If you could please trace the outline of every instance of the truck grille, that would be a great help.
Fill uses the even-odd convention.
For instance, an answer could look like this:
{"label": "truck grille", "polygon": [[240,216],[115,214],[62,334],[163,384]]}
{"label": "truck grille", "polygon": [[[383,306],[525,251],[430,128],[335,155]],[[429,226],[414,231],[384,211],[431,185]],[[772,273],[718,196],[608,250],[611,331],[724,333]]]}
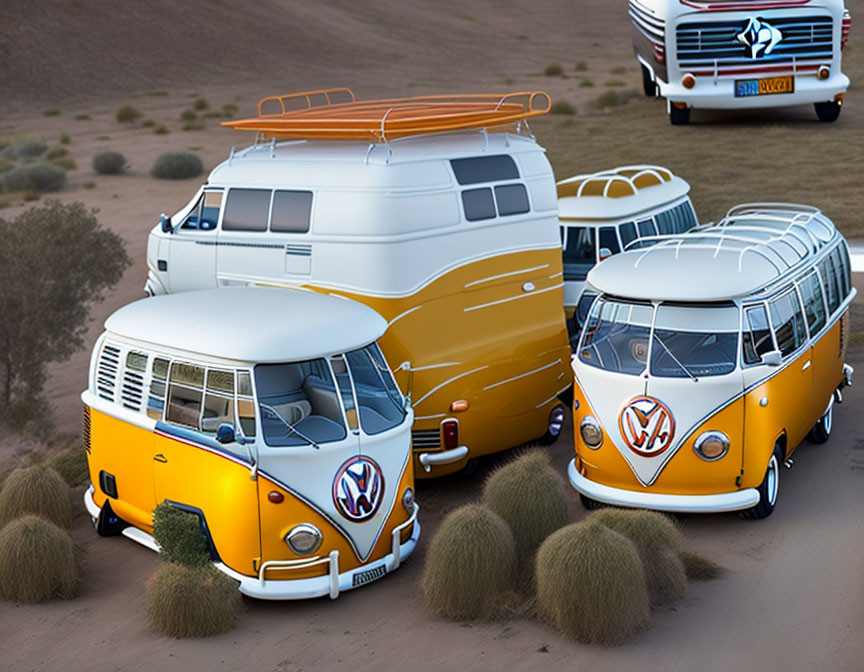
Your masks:
{"label": "truck grille", "polygon": [[412,442],[413,450],[418,451],[438,450],[441,448],[440,429],[433,429],[429,430],[412,430]]}
{"label": "truck grille", "polygon": [[91,414],[90,407],[85,405],[83,409],[82,430],[82,438],[85,450],[89,453],[91,449]]}
{"label": "truck grille", "polygon": [[98,396],[109,401],[114,401],[115,389],[119,363],[119,348],[108,345],[104,345],[98,361],[96,372],[96,390]]}
{"label": "truck grille", "polygon": [[127,370],[124,373],[122,391],[122,405],[130,410],[139,411],[141,410],[143,395],[143,384],[144,380],[143,376],[138,373]]}
{"label": "truck grille", "polygon": [[773,47],[772,53],[753,59],[749,47],[736,38],[747,28],[750,18],[743,18],[732,21],[688,22],[678,25],[676,29],[678,63],[681,68],[699,74],[727,74],[730,68],[739,68],[738,72],[765,70],[794,70],[799,71],[814,70],[833,57],[833,20],[831,16],[809,16],[805,17],[779,17],[766,20],[769,24],[781,32],[782,40]]}

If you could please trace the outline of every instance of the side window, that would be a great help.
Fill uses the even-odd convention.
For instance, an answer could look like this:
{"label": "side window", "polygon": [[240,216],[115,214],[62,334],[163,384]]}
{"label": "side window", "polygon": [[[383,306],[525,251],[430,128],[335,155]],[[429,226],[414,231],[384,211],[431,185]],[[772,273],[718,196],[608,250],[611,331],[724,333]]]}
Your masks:
{"label": "side window", "polygon": [[838,284],[840,289],[840,302],[842,303],[849,294],[851,290],[851,285],[850,266],[848,257],[848,253],[844,245],[840,244],[831,255],[834,261],[835,269],[838,275],[839,280]]}
{"label": "side window", "polygon": [[596,263],[596,228],[590,227],[569,227],[567,234],[566,243],[563,254],[563,272],[565,281],[572,281],[585,280],[589,271]]}
{"label": "side window", "polygon": [[157,420],[161,420],[165,403],[166,389],[166,382],[170,363],[168,359],[156,357],[153,361],[153,365],[150,388],[150,392],[147,405],[147,415],[152,419]]}
{"label": "side window", "polygon": [[651,218],[640,220],[637,224],[640,237],[652,236],[657,235],[657,231]]}
{"label": "side window", "polygon": [[462,198],[466,219],[469,221],[476,221],[490,219],[496,217],[496,211],[491,188],[481,188],[462,191]]}
{"label": "side window", "polygon": [[218,223],[222,205],[223,191],[205,191],[203,197],[202,206],[199,223],[199,229],[208,231],[216,229]]}
{"label": "side window", "polygon": [[698,221],[696,217],[694,209],[691,202],[688,200],[676,208],[676,226],[678,227],[676,232],[682,233],[690,230],[698,225]]}
{"label": "side window", "polygon": [[618,254],[620,250],[615,227],[601,227],[599,230],[599,241],[598,245],[600,249],[606,248],[613,254]]}
{"label": "side window", "polygon": [[658,229],[660,235],[669,235],[675,233],[675,217],[672,210],[669,210],[658,213],[655,218]]}
{"label": "side window", "polygon": [[828,255],[820,264],[819,268],[823,284],[827,298],[829,313],[836,311],[840,304],[840,289],[838,281],[838,274],[835,269],[832,257]]}
{"label": "side window", "polygon": [[180,227],[183,230],[198,230],[202,204],[203,204],[203,194],[194,206],[187,214]]}
{"label": "side window", "polygon": [[251,375],[249,371],[243,370],[237,370],[237,417],[241,428],[245,436],[251,438],[256,436],[256,429],[254,402],[252,394]]}
{"label": "side window", "polygon": [[777,345],[784,357],[790,354],[803,344],[806,338],[806,334],[803,316],[797,293],[793,291],[780,296],[769,303],[769,308],[772,326],[776,335]]}
{"label": "side window", "polygon": [[450,160],[451,165],[459,185],[467,185],[479,183],[515,179],[519,178],[518,169],[513,158],[508,155],[494,155],[496,156],[476,157]]}
{"label": "side window", "polygon": [[503,216],[526,213],[530,211],[526,187],[521,184],[512,184],[508,185],[494,186],[495,196],[499,216]]}
{"label": "side window", "polygon": [[234,426],[234,372],[230,370],[208,369],[207,374],[204,401],[204,407],[200,423],[200,429],[205,432],[215,433],[221,423],[227,423]]}
{"label": "side window", "polygon": [[775,349],[771,331],[764,305],[759,305],[746,308],[744,315],[743,333],[742,345],[745,364],[757,364],[761,362],[762,355]]}
{"label": "side window", "polygon": [[400,395],[393,382],[390,372],[374,344],[363,349],[347,353],[346,357],[355,386],[360,422],[364,432],[370,435],[381,433],[400,424],[404,418],[405,413],[401,405]]}
{"label": "side window", "polygon": [[226,231],[267,231],[267,226],[272,192],[268,189],[231,189],[228,194],[222,228]]}
{"label": "side window", "polygon": [[295,191],[275,190],[273,198],[272,213],[270,227],[270,231],[280,232],[304,233],[309,231],[312,202],[312,191]]}
{"label": "side window", "polygon": [[820,282],[815,272],[813,272],[799,282],[799,287],[804,307],[805,314],[811,335],[814,335],[822,329],[826,323],[826,314]]}
{"label": "side window", "polygon": [[199,418],[201,411],[205,371],[203,367],[185,363],[174,362],[171,367],[168,388],[168,401],[166,415],[166,421],[195,428],[199,427]]}
{"label": "side window", "polygon": [[624,251],[627,249],[628,244],[635,240],[637,237],[635,223],[629,222],[619,225],[619,231]]}

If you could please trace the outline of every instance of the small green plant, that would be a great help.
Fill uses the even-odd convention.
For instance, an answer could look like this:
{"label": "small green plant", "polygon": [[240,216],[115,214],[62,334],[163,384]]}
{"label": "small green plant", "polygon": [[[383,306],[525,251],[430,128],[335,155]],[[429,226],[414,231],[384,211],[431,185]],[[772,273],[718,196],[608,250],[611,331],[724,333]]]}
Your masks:
{"label": "small green plant", "polygon": [[97,184],[96,183],[92,181],[87,181],[89,182],[86,182],[82,185],[84,189],[91,190],[96,188]]}
{"label": "small green plant", "polygon": [[516,459],[494,471],[484,485],[483,502],[489,509],[499,515],[509,526],[513,534],[518,554],[523,561],[532,558],[538,547],[551,533],[567,524],[568,520],[567,501],[562,481],[550,465],[548,456],[541,450],[535,449],[521,455]]}
{"label": "small green plant", "polygon": [[71,157],[63,157],[61,158],[52,160],[51,163],[53,165],[61,168],[68,171],[75,170],[77,169],[77,164],[75,160]]}
{"label": "small green plant", "polygon": [[222,109],[222,113],[224,117],[230,118],[234,117],[238,110],[238,106],[229,102],[228,104],[223,105]]}
{"label": "small green plant", "polygon": [[536,582],[538,606],[541,615],[563,634],[584,643],[608,645],[621,643],[647,626],[650,612],[644,573],[639,555],[633,543],[625,537],[601,525],[583,522],[565,527],[552,534],[540,547],[536,561]]}
{"label": "small green plant", "polygon": [[47,145],[38,140],[18,140],[11,143],[5,147],[0,155],[4,158],[9,159],[34,158],[45,153],[48,149]]}
{"label": "small green plant", "polygon": [[174,153],[166,153],[159,156],[151,169],[151,176],[160,179],[184,179],[194,177],[200,175],[203,171],[203,164],[200,158],[193,154],[184,152],[178,152]]}
{"label": "small green plant", "polygon": [[195,110],[188,109],[183,111],[180,115],[180,119],[185,122],[191,122],[197,120],[198,116]]}
{"label": "small green plant", "polygon": [[210,563],[210,553],[207,540],[202,531],[199,517],[195,514],[177,508],[163,501],[156,508],[153,513],[153,535],[155,540],[160,547],[162,559],[170,563],[175,563],[190,567],[202,567]]}
{"label": "small green plant", "polygon": [[524,34],[518,34],[517,36],[516,34],[516,39],[523,41],[527,40],[529,39],[528,35]]}
{"label": "small green plant", "polygon": [[605,82],[605,86],[612,87],[623,87],[626,85],[624,81],[618,80],[609,80]]}
{"label": "small green plant", "polygon": [[170,133],[169,129],[163,124],[159,124],[153,129],[153,133],[159,135],[164,135]]}
{"label": "small green plant", "polygon": [[0,528],[22,515],[29,514],[39,515],[64,528],[68,528],[72,521],[72,512],[68,485],[55,470],[45,465],[37,465],[29,467],[14,469],[6,479],[0,492]]}
{"label": "small green plant", "polygon": [[594,82],[590,78],[584,77],[579,81],[579,86],[583,88],[593,87],[594,86]]}
{"label": "small green plant", "polygon": [[157,90],[149,93],[150,96],[159,97],[167,97],[169,94],[169,92],[165,90]]}
{"label": "small green plant", "polygon": [[204,637],[226,632],[236,625],[240,594],[234,581],[213,567],[190,568],[174,563],[164,563],[149,581],[147,587],[147,611],[150,622],[154,629],[166,636],[182,638]]}
{"label": "small green plant", "polygon": [[97,154],[93,157],[92,165],[95,172],[101,175],[117,175],[123,173],[128,163],[124,155],[115,151],[104,151]]}
{"label": "small green plant", "polygon": [[421,582],[421,588],[426,606],[434,612],[450,619],[493,618],[497,616],[503,595],[514,588],[517,562],[515,544],[512,533],[506,523],[496,514],[483,505],[471,504],[456,509],[444,519],[429,546]]}
{"label": "small green plant", "polygon": [[209,108],[209,103],[205,97],[199,97],[194,100],[193,105],[194,109],[198,111],[202,111]]}
{"label": "small green plant", "polygon": [[84,484],[90,479],[89,468],[84,447],[79,443],[75,443],[50,455],[45,459],[44,464],[57,472],[70,487],[76,487]]}
{"label": "small green plant", "polygon": [[91,120],[91,116],[90,115],[85,113],[82,113],[75,116],[75,120],[80,121],[87,121]]}
{"label": "small green plant", "polygon": [[121,123],[134,123],[141,115],[140,111],[132,105],[126,105],[119,109],[116,114],[116,120]]}
{"label": "small green plant", "polygon": [[53,598],[71,598],[77,594],[80,586],[80,568],[74,545],[69,533],[44,518],[34,515],[25,515],[5,525],[0,531],[0,595],[7,600],[31,603],[41,602]]}
{"label": "small green plant", "polygon": [[34,163],[26,164],[18,166],[4,174],[2,182],[3,190],[8,192],[21,191],[50,192],[62,189],[66,180],[66,172],[62,167],[41,161]]}
{"label": "small green plant", "polygon": [[548,77],[558,77],[563,75],[563,67],[557,63],[549,64],[543,69],[543,74]]}
{"label": "small green plant", "polygon": [[592,107],[600,110],[623,105],[627,103],[633,96],[632,91],[620,91],[608,90],[601,94],[591,103]]}
{"label": "small green plant", "polygon": [[627,71],[626,67],[621,66],[617,66],[610,69],[610,73],[616,75],[624,75],[628,72]]}
{"label": "small green plant", "polygon": [[67,145],[71,143],[71,139],[69,135],[66,133],[62,133],[59,137],[59,142],[64,145]]}
{"label": "small green plant", "polygon": [[588,69],[587,63],[584,61],[578,61],[575,65],[575,71],[580,72],[586,72]]}
{"label": "small green plant", "polygon": [[652,605],[660,605],[680,599],[686,591],[687,579],[685,568],[679,556],[682,543],[680,530],[670,518],[655,512],[643,510],[610,509],[597,510],[588,517],[591,521],[609,528],[625,536],[634,543],[642,560],[645,573],[649,598]]}
{"label": "small green plant", "polygon": [[206,128],[206,124],[202,121],[195,121],[184,124],[182,127],[182,131],[195,131],[202,130]]}
{"label": "small green plant", "polygon": [[58,116],[61,114],[61,110],[56,108],[50,108],[43,111],[43,116],[48,117],[53,117]]}
{"label": "small green plant", "polygon": [[69,153],[68,150],[62,147],[54,147],[49,150],[45,153],[44,158],[48,160],[52,160],[68,156]]}
{"label": "small green plant", "polygon": [[550,114],[569,115],[571,116],[576,114],[576,108],[572,104],[567,101],[561,100],[556,100],[550,107]]}
{"label": "small green plant", "polygon": [[687,578],[691,581],[704,581],[716,579],[724,575],[727,570],[708,558],[697,553],[686,551],[680,551],[679,556],[684,566]]}
{"label": "small green plant", "polygon": [[142,122],[141,126],[145,128],[150,128],[154,127],[158,124],[155,120],[151,119],[147,119]]}

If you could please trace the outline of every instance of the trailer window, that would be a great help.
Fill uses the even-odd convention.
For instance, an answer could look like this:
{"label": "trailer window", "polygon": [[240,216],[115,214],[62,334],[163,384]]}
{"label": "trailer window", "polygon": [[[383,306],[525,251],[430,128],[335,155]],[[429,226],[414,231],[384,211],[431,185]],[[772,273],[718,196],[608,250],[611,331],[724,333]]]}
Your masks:
{"label": "trailer window", "polygon": [[746,308],[744,315],[743,336],[742,343],[744,360],[746,364],[759,364],[762,360],[762,355],[775,349],[772,334],[765,307],[761,305]]}
{"label": "trailer window", "polygon": [[481,188],[477,189],[466,190],[462,192],[462,198],[466,219],[469,221],[476,221],[490,219],[496,217],[496,211],[491,188]]}
{"label": "trailer window", "polygon": [[640,220],[637,224],[639,233],[640,238],[657,235],[657,231],[654,224],[652,218]]}
{"label": "trailer window", "polygon": [[297,191],[275,190],[273,199],[270,230],[274,232],[281,232],[304,233],[309,231],[312,202],[312,191]]}
{"label": "trailer window", "polygon": [[806,339],[806,334],[803,315],[797,293],[791,291],[775,299],[769,303],[769,310],[772,324],[776,337],[778,347],[784,357],[798,349]]}
{"label": "trailer window", "polygon": [[626,303],[604,299],[597,299],[592,306],[578,353],[579,360],[585,364],[605,370],[634,375],[639,375],[645,370],[653,312],[652,305]]}
{"label": "trailer window", "polygon": [[391,373],[377,345],[373,344],[363,349],[347,353],[346,357],[356,392],[360,422],[364,432],[370,435],[378,434],[399,425],[405,419],[405,412],[401,394],[396,386]]}
{"label": "trailer window", "polygon": [[595,234],[596,230],[592,227],[567,227],[563,253],[563,276],[565,281],[581,281],[586,279],[588,271],[596,264],[596,243]]}
{"label": "trailer window", "polygon": [[168,384],[168,399],[166,415],[166,421],[198,429],[203,394],[204,374],[204,367],[174,361],[171,368]]}
{"label": "trailer window", "polygon": [[619,231],[624,251],[630,243],[637,239],[637,236],[635,223],[630,222],[619,225]]}
{"label": "trailer window", "polygon": [[826,324],[826,314],[821,287],[816,273],[813,272],[799,282],[799,288],[804,307],[805,314],[811,335],[813,335],[820,331]]}
{"label": "trailer window", "polygon": [[512,157],[508,155],[496,155],[494,156],[476,157],[450,160],[450,162],[458,183],[464,185],[514,179],[519,179],[518,169]]}
{"label": "trailer window", "polygon": [[494,189],[498,212],[499,216],[503,216],[526,213],[530,211],[526,187],[521,184],[508,185],[496,186]]}
{"label": "trailer window", "polygon": [[235,189],[230,190],[227,199],[222,227],[226,231],[239,231],[258,232],[267,231],[267,227],[272,191],[263,189]]}
{"label": "trailer window", "polygon": [[675,233],[675,218],[672,210],[668,210],[657,213],[655,217],[656,224],[660,235],[669,235]]}

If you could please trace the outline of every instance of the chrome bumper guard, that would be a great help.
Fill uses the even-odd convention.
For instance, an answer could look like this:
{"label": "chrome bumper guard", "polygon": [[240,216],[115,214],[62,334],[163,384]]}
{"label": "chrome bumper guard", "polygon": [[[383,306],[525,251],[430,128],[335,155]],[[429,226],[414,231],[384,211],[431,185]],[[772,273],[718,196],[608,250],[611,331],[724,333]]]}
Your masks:
{"label": "chrome bumper guard", "polygon": [[456,448],[439,452],[430,453],[424,452],[419,454],[419,460],[424,469],[427,473],[431,471],[432,466],[452,463],[462,460],[468,453],[468,447],[463,445]]}

